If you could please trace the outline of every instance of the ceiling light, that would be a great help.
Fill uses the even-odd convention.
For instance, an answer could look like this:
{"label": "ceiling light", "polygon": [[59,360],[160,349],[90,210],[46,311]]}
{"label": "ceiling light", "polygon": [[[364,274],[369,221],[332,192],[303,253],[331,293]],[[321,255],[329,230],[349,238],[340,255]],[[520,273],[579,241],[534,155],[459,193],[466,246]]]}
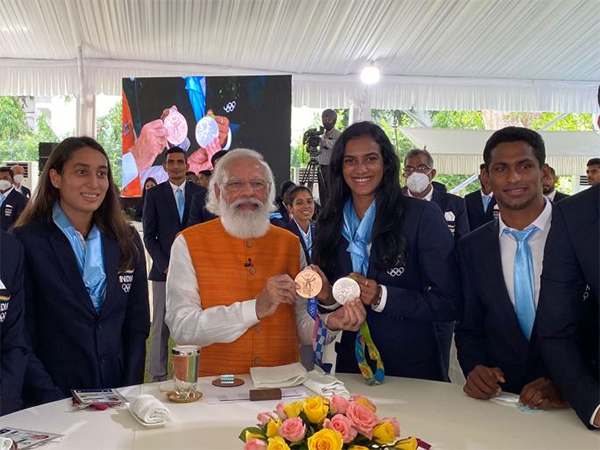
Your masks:
{"label": "ceiling light", "polygon": [[362,82],[369,85],[374,84],[378,82],[380,78],[380,72],[379,68],[372,63],[368,63],[370,64],[366,66],[362,69],[360,76]]}

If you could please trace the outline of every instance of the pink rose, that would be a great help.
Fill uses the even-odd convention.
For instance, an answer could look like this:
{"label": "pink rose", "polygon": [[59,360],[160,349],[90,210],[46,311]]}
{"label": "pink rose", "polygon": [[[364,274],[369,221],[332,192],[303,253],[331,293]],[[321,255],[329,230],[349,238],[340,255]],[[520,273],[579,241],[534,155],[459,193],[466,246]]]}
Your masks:
{"label": "pink rose", "polygon": [[350,402],[346,415],[353,423],[356,429],[362,434],[370,439],[373,437],[373,428],[380,422],[372,410],[360,403]]}
{"label": "pink rose", "polygon": [[246,441],[245,446],[244,444],[243,450],[266,450],[267,448],[267,442],[264,441],[260,439],[253,438]]}
{"label": "pink rose", "polygon": [[393,418],[384,418],[380,420],[380,423],[388,422],[392,425],[395,438],[400,436],[400,426],[397,418],[395,417],[391,417]]}
{"label": "pink rose", "polygon": [[303,422],[301,418],[297,417],[284,420],[282,424],[279,429],[279,436],[290,441],[290,442],[295,443],[301,441],[304,437],[306,433],[306,426]]}
{"label": "pink rose", "polygon": [[330,419],[325,419],[322,427],[337,431],[342,435],[342,439],[345,444],[349,443],[355,439],[358,433],[357,429],[353,426],[353,422],[347,417],[342,414],[337,414]]}
{"label": "pink rose", "polygon": [[273,413],[269,412],[262,412],[257,415],[257,419],[262,425],[266,425],[271,419],[276,419],[276,418]]}
{"label": "pink rose", "polygon": [[361,395],[356,394],[351,396],[351,401],[354,402],[359,403],[365,406],[370,409],[373,413],[375,413],[377,409],[375,404],[372,402],[367,398]]}
{"label": "pink rose", "polygon": [[337,395],[333,395],[330,400],[330,411],[334,414],[345,414],[349,405],[349,401],[345,398]]}
{"label": "pink rose", "polygon": [[285,420],[287,417],[287,416],[284,411],[284,408],[285,406],[283,402],[279,402],[276,407],[276,409],[275,411],[277,415],[281,420]]}

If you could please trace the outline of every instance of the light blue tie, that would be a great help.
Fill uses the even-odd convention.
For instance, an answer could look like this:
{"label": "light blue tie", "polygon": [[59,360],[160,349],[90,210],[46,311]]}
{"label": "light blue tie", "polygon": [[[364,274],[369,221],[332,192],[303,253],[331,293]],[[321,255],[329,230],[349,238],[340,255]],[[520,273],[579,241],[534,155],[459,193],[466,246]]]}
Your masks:
{"label": "light blue tie", "polygon": [[484,195],[483,198],[483,205],[484,213],[486,213],[488,208],[491,201],[491,196],[488,195]]}
{"label": "light blue tie", "polygon": [[515,308],[519,324],[526,338],[530,340],[535,317],[534,288],[534,273],[532,255],[530,247],[527,241],[534,231],[538,230],[536,226],[531,226],[522,231],[505,228],[504,233],[512,235],[517,243],[517,248],[514,263],[514,286]]}
{"label": "light blue tie", "polygon": [[7,197],[3,194],[0,194],[0,207],[2,206],[6,198]]}
{"label": "light blue tie", "polygon": [[184,199],[183,192],[182,190],[179,186],[176,191],[176,199],[178,212],[179,214],[180,222],[183,223],[183,216],[185,204]]}

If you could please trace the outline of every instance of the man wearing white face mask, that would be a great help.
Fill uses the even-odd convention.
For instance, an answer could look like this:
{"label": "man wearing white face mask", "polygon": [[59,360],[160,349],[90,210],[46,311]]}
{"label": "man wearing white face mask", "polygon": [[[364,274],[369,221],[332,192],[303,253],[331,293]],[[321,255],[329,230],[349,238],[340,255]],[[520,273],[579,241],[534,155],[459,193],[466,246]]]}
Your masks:
{"label": "man wearing white face mask", "polygon": [[30,189],[22,184],[24,180],[24,175],[25,171],[23,167],[19,165],[14,165],[12,169],[14,176],[14,180],[13,185],[14,183],[15,190],[23,195],[28,199],[31,197],[31,193]]}
{"label": "man wearing white face mask", "polygon": [[0,229],[7,231],[14,223],[23,211],[27,203],[27,198],[26,198],[15,190],[13,185],[14,179],[13,171],[8,167],[0,167]]}
{"label": "man wearing white face mask", "polygon": [[449,229],[452,233],[456,242],[470,231],[465,201],[461,197],[434,189],[432,185],[432,181],[437,173],[434,167],[434,163],[430,153],[425,150],[413,149],[405,157],[403,175],[406,179],[406,187],[403,191],[406,195],[419,198],[436,203],[440,208],[446,220]]}

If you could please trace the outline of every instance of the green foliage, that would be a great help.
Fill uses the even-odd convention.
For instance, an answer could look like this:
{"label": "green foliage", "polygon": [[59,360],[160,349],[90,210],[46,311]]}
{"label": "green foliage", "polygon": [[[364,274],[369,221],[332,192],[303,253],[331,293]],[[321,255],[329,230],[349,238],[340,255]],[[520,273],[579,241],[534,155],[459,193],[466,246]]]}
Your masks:
{"label": "green foliage", "polygon": [[39,153],[38,148],[39,142],[58,142],[60,139],[52,130],[48,122],[46,115],[42,114],[36,121],[36,125],[37,131],[31,129],[27,124],[26,115],[21,106],[21,103],[18,97],[0,97],[0,161],[38,161],[39,157]]}
{"label": "green foliage", "polygon": [[[505,119],[518,124],[522,126],[536,130],[540,129],[562,114],[559,113],[544,112],[540,113],[511,112],[504,115]],[[569,114],[551,126],[545,131],[589,131],[593,130],[592,114],[584,114],[575,113]]]}
{"label": "green foliage", "polygon": [[[462,175],[454,175],[440,174],[436,176],[434,180],[447,186],[448,191],[457,186],[469,178],[472,174]],[[480,183],[476,180],[461,190],[455,193],[455,194],[463,197],[468,194],[476,191],[480,189]]]}
{"label": "green foliage", "polygon": [[481,111],[433,111],[431,114],[433,128],[454,129],[486,130],[486,128]]}
{"label": "green foliage", "polygon": [[122,180],[121,176],[122,172],[122,101],[119,101],[106,115],[102,116],[97,119],[97,140],[107,152],[113,173],[113,178],[118,187],[121,188]]}

